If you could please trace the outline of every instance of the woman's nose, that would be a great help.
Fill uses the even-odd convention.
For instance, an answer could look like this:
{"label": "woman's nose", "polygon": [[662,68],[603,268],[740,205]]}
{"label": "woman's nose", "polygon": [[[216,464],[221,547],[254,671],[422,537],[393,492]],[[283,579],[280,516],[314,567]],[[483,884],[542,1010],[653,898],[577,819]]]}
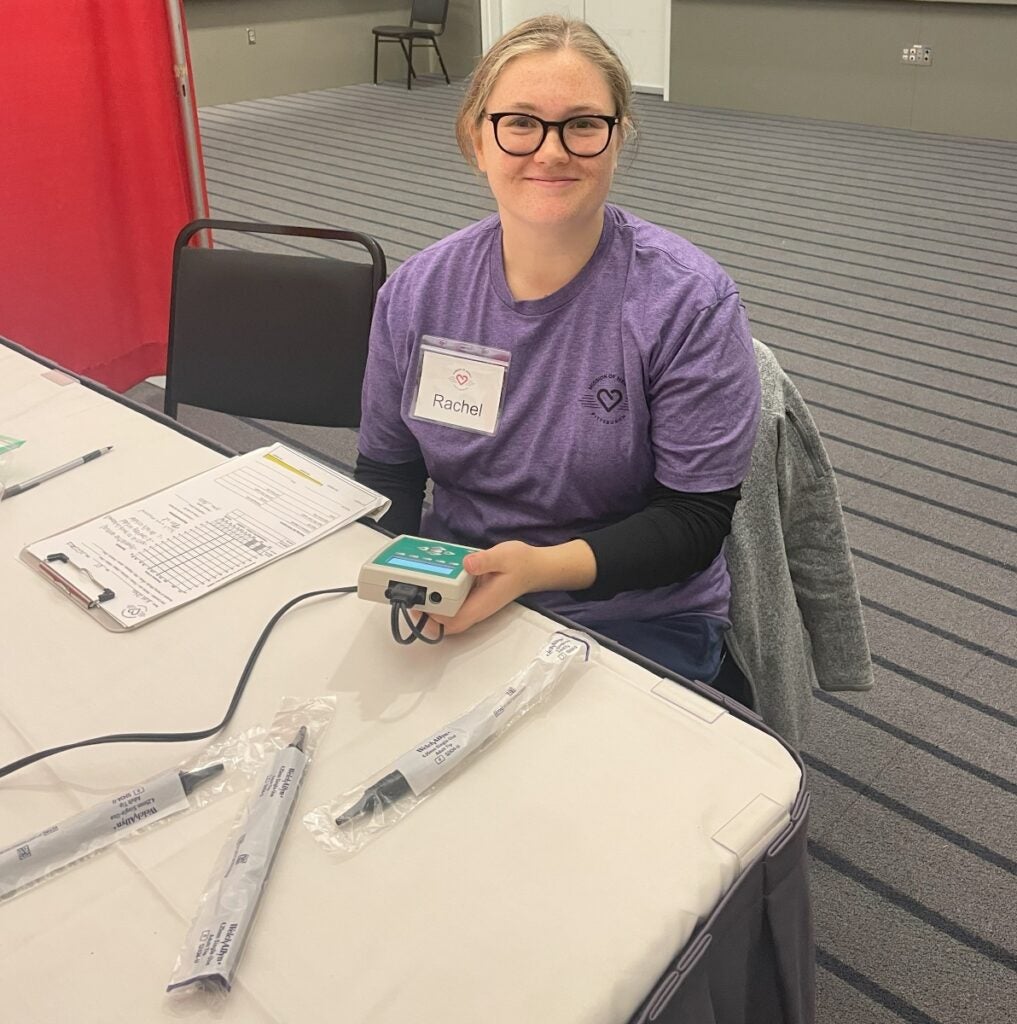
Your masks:
{"label": "woman's nose", "polygon": [[541,145],[533,155],[534,159],[542,163],[554,163],[567,161],[570,155],[564,147],[559,129],[550,127]]}

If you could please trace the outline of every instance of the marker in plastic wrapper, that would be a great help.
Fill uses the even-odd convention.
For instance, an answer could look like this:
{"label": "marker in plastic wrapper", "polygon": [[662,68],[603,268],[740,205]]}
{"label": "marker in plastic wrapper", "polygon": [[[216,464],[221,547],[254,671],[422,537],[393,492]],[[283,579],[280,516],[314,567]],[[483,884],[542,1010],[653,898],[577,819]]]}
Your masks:
{"label": "marker in plastic wrapper", "polygon": [[100,849],[145,826],[189,807],[188,795],[199,786],[223,771],[223,763],[216,763],[191,772],[166,771],[145,783],[107,800],[0,851],[0,898],[6,897],[25,886]]}
{"label": "marker in plastic wrapper", "polygon": [[363,814],[375,815],[399,799],[411,793],[418,798],[470,754],[497,735],[552,687],[567,666],[577,660],[586,661],[590,655],[589,639],[556,632],[536,658],[505,689],[486,698],[465,714],[424,740],[394,763],[392,771],[365,789],[360,798],[335,818],[336,826],[342,827]]}
{"label": "marker in plastic wrapper", "polygon": [[411,792],[411,786],[402,772],[395,770],[367,788],[357,802],[336,818],[336,825],[340,827],[364,813],[372,814],[383,809],[385,805],[394,802]]}
{"label": "marker in plastic wrapper", "polygon": [[259,789],[248,803],[243,823],[217,889],[197,917],[187,937],[184,952],[167,987],[167,992],[203,981],[228,992],[281,839],[287,826],[308,760],[304,750],[307,730],[302,726],[291,744],[276,754]]}
{"label": "marker in plastic wrapper", "polygon": [[205,782],[223,771],[224,766],[221,762],[188,772],[183,772],[179,774],[184,793],[188,795]]}

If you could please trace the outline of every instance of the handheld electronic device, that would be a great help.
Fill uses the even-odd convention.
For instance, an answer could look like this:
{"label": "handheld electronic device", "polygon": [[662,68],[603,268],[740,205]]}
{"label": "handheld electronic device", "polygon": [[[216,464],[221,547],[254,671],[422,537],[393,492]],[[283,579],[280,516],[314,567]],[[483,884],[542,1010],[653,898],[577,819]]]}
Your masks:
{"label": "handheld electronic device", "polygon": [[[406,535],[402,535],[390,541],[361,567],[358,579],[358,595],[363,599],[393,605],[393,622],[399,609],[403,612],[405,622],[410,608],[418,608],[424,613],[432,612],[444,616],[454,616],[469,594],[474,578],[463,567],[464,557],[475,549],[459,545]],[[427,639],[413,629],[410,641],[395,635],[400,642],[409,642],[413,639]]]}

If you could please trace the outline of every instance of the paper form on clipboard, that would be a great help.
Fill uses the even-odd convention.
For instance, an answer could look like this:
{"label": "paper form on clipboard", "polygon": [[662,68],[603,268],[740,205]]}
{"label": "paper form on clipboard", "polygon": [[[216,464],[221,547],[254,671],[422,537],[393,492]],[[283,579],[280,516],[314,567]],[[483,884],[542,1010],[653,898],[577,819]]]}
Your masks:
{"label": "paper form on clipboard", "polygon": [[283,444],[277,444],[232,459],[208,471],[26,547],[20,557],[110,630],[131,629],[316,541],[363,516],[380,517],[390,505],[388,499]]}

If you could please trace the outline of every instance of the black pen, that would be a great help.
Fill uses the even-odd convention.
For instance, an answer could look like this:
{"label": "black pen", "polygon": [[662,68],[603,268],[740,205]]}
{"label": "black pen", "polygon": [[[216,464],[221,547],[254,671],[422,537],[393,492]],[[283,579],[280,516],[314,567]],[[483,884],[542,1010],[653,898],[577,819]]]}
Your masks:
{"label": "black pen", "polygon": [[3,491],[2,498],[7,499],[30,489],[52,478],[95,459],[107,453],[112,450],[112,446],[107,446],[86,454],[67,463],[52,469],[36,477],[31,478],[20,483],[15,483]]}

